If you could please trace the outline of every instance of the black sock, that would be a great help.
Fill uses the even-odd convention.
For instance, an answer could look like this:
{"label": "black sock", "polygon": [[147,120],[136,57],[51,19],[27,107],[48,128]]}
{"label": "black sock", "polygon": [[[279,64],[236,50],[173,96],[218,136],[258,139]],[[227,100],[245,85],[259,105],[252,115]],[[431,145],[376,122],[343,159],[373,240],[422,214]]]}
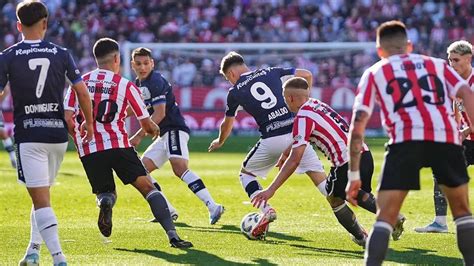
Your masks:
{"label": "black sock", "polygon": [[393,229],[391,225],[385,222],[381,221],[377,221],[374,226],[369,236],[368,240],[366,244],[365,254],[364,259],[365,257],[365,266],[380,266],[385,258],[388,249],[389,241],[390,234],[392,233]]}
{"label": "black sock", "polygon": [[368,193],[362,190],[359,190],[357,197],[358,203],[361,207],[375,214],[377,210],[376,205],[376,200],[373,194],[372,193]]}
{"label": "black sock", "polygon": [[434,178],[434,194],[433,199],[434,197],[435,212],[436,216],[447,216],[447,201],[439,186],[437,181]]}
{"label": "black sock", "polygon": [[102,201],[105,201],[113,207],[115,204],[116,200],[116,196],[114,193],[110,192],[105,192],[107,193],[100,193],[96,195],[97,199],[97,205],[100,207]]}
{"label": "black sock", "polygon": [[353,212],[344,202],[343,204],[335,208],[333,208],[333,211],[340,224],[350,233],[357,239],[362,239],[364,236],[363,230],[361,226],[359,224],[354,213]]}
{"label": "black sock", "polygon": [[145,197],[149,204],[152,212],[157,221],[159,222],[169,237],[170,235],[169,231],[176,231],[175,227],[169,212],[168,206],[165,199],[160,192],[156,190],[153,190]]}
{"label": "black sock", "polygon": [[471,214],[468,216],[460,217],[455,219],[456,229],[457,241],[458,247],[463,257],[465,265],[474,265],[474,219]]}

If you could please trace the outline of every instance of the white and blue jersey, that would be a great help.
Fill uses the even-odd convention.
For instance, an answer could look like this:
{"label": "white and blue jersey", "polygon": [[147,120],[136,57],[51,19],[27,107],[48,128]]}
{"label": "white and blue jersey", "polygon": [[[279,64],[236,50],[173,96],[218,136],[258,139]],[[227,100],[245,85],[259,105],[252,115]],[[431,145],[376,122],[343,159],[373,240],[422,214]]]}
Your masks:
{"label": "white and blue jersey", "polygon": [[284,79],[295,74],[295,68],[286,68],[272,67],[270,68],[260,69],[250,72],[242,74],[233,87],[229,90],[227,98],[226,116],[231,117],[235,117],[240,107],[250,114],[257,122],[262,139],[282,135],[292,132],[292,127],[294,116],[289,110],[284,100],[282,84]]}
{"label": "white and blue jersey", "polygon": [[186,125],[185,120],[181,113],[177,104],[173,93],[171,84],[159,73],[156,71],[152,71],[146,79],[140,82],[137,78],[135,82],[140,89],[149,114],[152,115],[154,111],[153,106],[161,104],[166,104],[166,112],[165,116],[158,126],[160,127],[160,135],[162,136],[166,133],[172,130],[181,130],[190,133],[190,128]]}
{"label": "white and blue jersey", "polygon": [[29,41],[25,40],[10,47],[0,53],[0,91],[2,91],[6,84],[10,82],[14,111],[14,134],[16,143],[34,142],[49,143],[63,143],[68,141],[67,127],[64,119],[63,96],[67,78],[73,85],[83,80],[70,54],[66,49],[47,41]]}

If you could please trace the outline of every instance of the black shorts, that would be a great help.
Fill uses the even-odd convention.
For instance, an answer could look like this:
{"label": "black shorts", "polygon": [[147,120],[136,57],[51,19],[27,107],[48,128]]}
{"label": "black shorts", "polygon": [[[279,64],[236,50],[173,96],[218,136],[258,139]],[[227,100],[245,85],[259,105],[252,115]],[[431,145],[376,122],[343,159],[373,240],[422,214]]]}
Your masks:
{"label": "black shorts", "polygon": [[82,163],[94,194],[110,192],[115,191],[115,184],[112,169],[114,171],[124,184],[128,184],[132,183],[140,176],[146,176],[147,172],[139,158],[134,148],[118,148],[92,153],[81,158]]}
{"label": "black shorts", "polygon": [[462,144],[463,144],[464,154],[466,161],[466,166],[473,165],[474,165],[474,141],[472,140],[464,140]]}
{"label": "black shorts", "polygon": [[[331,167],[329,175],[327,178],[326,189],[328,195],[338,197],[343,199],[347,198],[346,197],[345,189],[348,181],[348,163],[346,163],[339,167]],[[374,170],[374,164],[372,155],[370,151],[366,151],[361,154],[360,167],[360,173],[362,184],[361,189],[366,192],[370,193],[372,190],[371,185],[372,177]]]}
{"label": "black shorts", "polygon": [[465,165],[465,159],[463,153],[463,148],[459,145],[443,143],[419,141],[411,141],[407,142],[389,145],[386,148],[385,158],[379,186],[379,190],[420,190],[420,182],[419,173],[421,168],[430,167],[438,183],[450,187],[457,187],[467,183],[469,179]]}

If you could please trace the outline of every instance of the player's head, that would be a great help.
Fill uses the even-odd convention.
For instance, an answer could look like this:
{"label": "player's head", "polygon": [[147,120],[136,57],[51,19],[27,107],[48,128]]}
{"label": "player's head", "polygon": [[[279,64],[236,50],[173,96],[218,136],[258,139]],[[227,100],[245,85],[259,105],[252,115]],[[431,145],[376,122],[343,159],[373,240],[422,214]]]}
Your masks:
{"label": "player's head", "polygon": [[243,57],[235,51],[230,51],[226,56],[225,55],[221,61],[220,68],[220,72],[226,79],[227,80],[233,84],[235,84],[240,77],[241,74],[248,71],[248,67],[245,64]]}
{"label": "player's head", "polygon": [[154,67],[154,59],[153,61],[151,50],[147,48],[143,47],[139,47],[139,48],[134,49],[132,53],[132,59],[131,64],[132,68],[137,76],[139,80],[143,80],[147,78],[149,74],[153,71]]}
{"label": "player's head", "polygon": [[472,65],[471,67],[472,59],[472,45],[466,41],[462,40],[458,41],[452,43],[447,49],[448,60],[450,65],[454,68],[456,72],[464,78],[468,78],[466,77],[471,74]]}
{"label": "player's head", "polygon": [[106,69],[114,72],[115,73],[120,73],[120,57],[119,46],[118,42],[110,38],[101,38],[94,44],[93,49],[93,53],[99,68]]}
{"label": "player's head", "polygon": [[405,25],[399,21],[393,20],[382,23],[377,29],[376,40],[377,52],[380,58],[384,58],[388,57],[392,55],[399,54],[411,53],[413,49],[412,43],[408,39]]}
{"label": "player's head", "polygon": [[27,38],[36,38],[43,39],[47,28],[48,11],[46,6],[42,2],[38,1],[30,0],[19,2],[16,8],[17,24],[17,29]]}
{"label": "player's head", "polygon": [[291,112],[296,113],[304,103],[308,101],[310,93],[308,82],[304,78],[298,77],[294,77],[287,80],[283,85],[283,90],[284,98]]}

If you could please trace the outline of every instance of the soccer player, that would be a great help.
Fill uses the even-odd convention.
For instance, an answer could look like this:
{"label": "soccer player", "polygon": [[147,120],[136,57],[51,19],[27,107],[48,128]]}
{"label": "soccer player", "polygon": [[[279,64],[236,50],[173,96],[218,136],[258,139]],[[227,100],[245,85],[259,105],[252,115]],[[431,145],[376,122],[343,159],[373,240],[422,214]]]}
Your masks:
{"label": "soccer player", "polygon": [[389,140],[381,175],[377,200],[378,209],[377,219],[367,241],[365,252],[365,264],[370,265],[381,265],[386,255],[389,242],[389,236],[395,226],[400,209],[409,190],[420,190],[419,172],[422,167],[430,167],[449,203],[457,229],[457,242],[466,265],[474,265],[474,221],[469,207],[468,192],[469,177],[466,170],[459,133],[452,109],[452,98],[457,97],[462,99],[469,119],[474,119],[474,93],[463,78],[458,75],[444,60],[412,53],[412,44],[407,38],[405,25],[398,21],[387,21],[378,27],[376,35],[377,51],[381,60],[366,70],[359,83],[354,105],[352,120],[349,133],[349,166],[347,191],[347,200],[357,205],[357,195],[361,186],[360,173],[360,159],[363,146],[364,131],[377,98],[382,111],[382,120],[389,136]]}
{"label": "soccer player", "polygon": [[148,202],[154,216],[164,229],[172,247],[183,248],[193,247],[191,243],[180,239],[173,223],[166,201],[161,193],[153,185],[148,177],[147,173],[136,152],[129,142],[124,120],[127,115],[127,108],[130,107],[135,114],[145,132],[155,137],[159,134],[159,127],[150,119],[139,90],[132,82],[119,75],[120,67],[120,55],[118,42],[109,38],[101,38],[94,44],[93,52],[98,68],[84,75],[83,78],[88,88],[90,96],[93,102],[93,113],[94,119],[93,126],[95,130],[93,142],[83,142],[79,129],[82,118],[73,92],[68,90],[65,101],[66,114],[69,130],[74,139],[79,155],[92,189],[97,198],[97,203],[100,209],[98,221],[99,229],[103,235],[107,237],[111,235],[112,227],[112,209],[116,200],[116,192],[113,174],[113,170],[124,184],[132,184]]}
{"label": "soccer player", "polygon": [[[2,111],[0,109],[0,138],[2,142],[4,148],[7,152],[9,154],[10,162],[13,168],[16,168],[17,166],[16,160],[15,151],[12,140],[4,126],[4,120]],[[9,92],[9,87],[7,84],[4,89],[3,93],[4,94],[0,96],[0,103],[4,100],[6,96]]]}
{"label": "soccer player", "polygon": [[[210,224],[215,224],[220,218],[224,211],[224,207],[216,203],[200,177],[188,168],[189,156],[188,145],[190,129],[188,128],[177,104],[170,83],[158,72],[154,70],[154,61],[150,50],[143,47],[135,49],[132,53],[132,67],[137,76],[135,83],[141,89],[147,109],[152,119],[160,128],[160,137],[155,140],[142,155],[142,161],[149,173],[163,166],[166,161],[170,162],[174,174],[187,184],[189,188],[205,205],[208,209],[209,213]],[[129,140],[133,146],[137,146],[141,141],[145,135],[144,129],[141,129]],[[172,214],[177,220],[177,211],[168,203]],[[154,179],[150,177],[158,190],[161,190]]]}
{"label": "soccer player", "polygon": [[[447,48],[448,60],[450,65],[461,77],[467,81],[470,87],[474,90],[474,74],[472,70],[472,45],[466,41],[455,41]],[[447,218],[447,201],[434,177],[434,199],[435,213],[436,215],[432,223],[424,227],[415,228],[415,231],[421,233],[429,232],[436,233],[448,233]],[[455,112],[455,117],[457,121],[461,126],[463,142],[462,143],[467,166],[474,164],[474,134],[470,132],[470,127],[471,123],[464,109],[462,101],[463,100],[457,99],[454,103],[453,107]]]}
{"label": "soccer player", "polygon": [[[17,27],[24,37],[22,41],[8,48],[0,54],[0,93],[9,81],[14,105],[14,135],[18,157],[17,169],[19,181],[25,184],[33,204],[31,215],[31,234],[30,243],[24,258],[20,261],[20,265],[38,265],[40,244],[44,241],[52,256],[54,265],[66,265],[66,259],[62,251],[58,234],[58,222],[50,203],[50,188],[53,184],[67,147],[68,140],[66,123],[64,119],[63,94],[67,77],[76,92],[84,112],[87,126],[92,126],[91,103],[85,85],[82,81],[80,74],[71,56],[67,50],[50,42],[43,41],[47,27],[48,12],[46,7],[43,3],[36,1],[24,1],[17,4],[16,13],[18,19]],[[84,142],[91,141],[93,129],[88,127]]]}
{"label": "soccer player", "polygon": [[[240,173],[240,183],[251,200],[262,188],[256,178],[257,176],[265,177],[270,169],[277,163],[280,156],[292,144],[292,127],[294,118],[284,101],[282,90],[282,80],[294,76],[303,77],[312,85],[312,75],[309,71],[302,69],[272,67],[251,71],[246,65],[242,56],[235,52],[230,52],[222,59],[220,72],[234,86],[228,91],[227,106],[224,119],[220,126],[219,137],[212,141],[209,147],[210,152],[220,148],[225,142],[231,133],[236,114],[240,106],[256,120],[261,134],[261,138],[248,154],[243,163]],[[325,176],[322,164],[313,149],[308,145],[305,150],[297,172],[307,174],[322,193],[325,193]],[[268,204],[263,204],[259,206],[263,214],[259,222],[252,231],[253,236],[257,237],[264,233],[268,224],[276,219],[276,211]]]}
{"label": "soccer player", "polygon": [[[348,159],[347,152],[347,133],[350,125],[335,111],[325,103],[310,97],[310,91],[307,81],[301,78],[295,77],[290,79],[283,84],[285,101],[291,112],[297,113],[293,126],[293,143],[290,155],[269,187],[256,195],[253,199],[254,207],[267,202],[295,170],[299,163],[307,146],[313,144],[331,160],[332,166],[326,183],[327,199],[330,204],[339,223],[353,236],[353,240],[356,244],[364,246],[367,237],[367,233],[358,222],[354,213],[345,203],[345,189],[347,182]],[[371,193],[371,181],[374,168],[372,154],[364,143],[361,158],[361,170],[362,186],[357,195],[361,207],[375,214],[376,210],[375,198]],[[404,216],[400,216],[396,229],[392,235],[394,240],[398,240],[403,231]]]}

